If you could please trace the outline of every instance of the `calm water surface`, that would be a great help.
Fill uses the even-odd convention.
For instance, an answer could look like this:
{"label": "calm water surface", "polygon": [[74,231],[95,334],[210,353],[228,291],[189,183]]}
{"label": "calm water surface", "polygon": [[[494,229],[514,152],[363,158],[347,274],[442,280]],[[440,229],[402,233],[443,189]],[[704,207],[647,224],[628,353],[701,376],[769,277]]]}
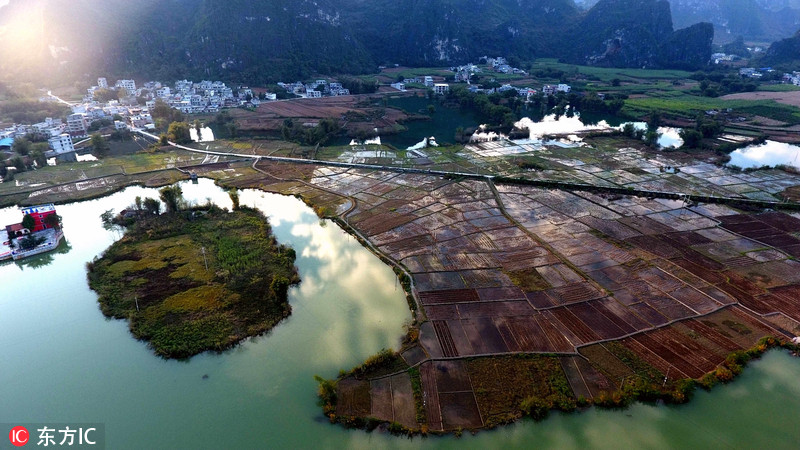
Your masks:
{"label": "calm water surface", "polygon": [[[322,222],[298,199],[244,190],[241,203],[258,206],[270,216],[278,240],[292,244],[297,251],[302,284],[289,292],[294,313],[266,336],[250,340],[224,354],[203,354],[184,362],[160,360],[141,342],[132,339],[125,322],[103,318],[85,278],[85,263],[101,253],[120,235],[103,229],[98,216],[107,209],[123,209],[137,196],[157,196],[156,190],[134,187],[102,199],[57,207],[64,220],[68,244],[60,252],[24,262],[0,264],[0,423],[65,422],[105,422],[108,448],[409,448],[413,447],[478,448],[540,447],[579,448],[800,448],[800,381],[800,360],[776,351],[750,367],[736,383],[708,394],[701,391],[693,403],[680,407],[638,405],[623,412],[592,410],[576,415],[555,415],[541,423],[527,422],[474,436],[406,440],[380,434],[344,430],[326,423],[315,403],[315,374],[333,378],[339,369],[352,367],[384,347],[396,346],[410,312],[392,271],[332,223]],[[202,203],[208,198],[223,206],[230,204],[226,193],[203,179],[199,185],[182,184],[186,197]],[[0,209],[0,225],[20,220],[17,209]]]}
{"label": "calm water surface", "polygon": [[756,168],[764,166],[789,165],[800,169],[800,146],[790,144],[767,140],[764,144],[751,146],[741,149],[735,151],[730,154],[731,158],[730,165],[734,165],[742,168]]}
{"label": "calm water surface", "polygon": [[215,141],[215,135],[213,129],[207,126],[205,127],[201,127],[199,134],[197,129],[193,127],[190,128],[190,136],[193,142],[211,142]]}

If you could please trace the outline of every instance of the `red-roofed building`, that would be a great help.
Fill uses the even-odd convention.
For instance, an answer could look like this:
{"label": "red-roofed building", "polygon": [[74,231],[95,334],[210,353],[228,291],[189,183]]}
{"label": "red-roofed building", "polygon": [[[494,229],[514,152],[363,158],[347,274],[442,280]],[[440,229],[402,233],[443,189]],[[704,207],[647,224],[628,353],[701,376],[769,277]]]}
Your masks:
{"label": "red-roofed building", "polygon": [[29,232],[38,232],[44,230],[49,227],[45,223],[45,219],[47,216],[56,214],[56,210],[54,204],[49,204],[45,205],[42,205],[24,208],[22,210],[23,216],[30,214],[34,219],[36,224],[33,230]]}
{"label": "red-roofed building", "polygon": [[6,231],[9,238],[14,238],[22,236],[30,233],[31,231],[23,227],[21,223],[17,223],[19,224],[14,224],[6,226]]}

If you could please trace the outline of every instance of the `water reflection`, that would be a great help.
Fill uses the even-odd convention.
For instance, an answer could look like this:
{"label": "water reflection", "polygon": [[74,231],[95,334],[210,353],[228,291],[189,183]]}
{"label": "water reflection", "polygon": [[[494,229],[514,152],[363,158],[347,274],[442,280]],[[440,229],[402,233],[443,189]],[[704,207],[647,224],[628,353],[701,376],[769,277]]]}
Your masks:
{"label": "water reflection", "polygon": [[[0,360],[21,362],[0,370],[0,422],[106,422],[110,448],[199,448],[204,446],[246,448],[282,447],[306,448],[331,438],[337,448],[347,444],[349,433],[318,419],[321,415],[315,401],[315,374],[333,378],[339,369],[352,367],[383,348],[396,347],[410,311],[392,270],[335,225],[320,226],[319,218],[298,199],[248,190],[240,192],[241,204],[263,208],[279,241],[294,246],[302,283],[289,291],[293,314],[266,336],[246,341],[229,352],[200,354],[187,362],[167,361],[155,357],[145,344],[132,338],[124,321],[106,320],[99,310],[96,294],[88,289],[84,265],[119,237],[103,229],[99,215],[110,208],[118,211],[133,203],[135,197],[158,197],[158,190],[132,187],[108,197],[59,207],[73,249],[67,254],[54,254],[51,264],[22,272],[15,264],[0,266],[0,279],[9,280],[0,301]],[[197,184],[180,183],[187,200],[203,204],[208,198],[224,207],[232,207],[228,194],[205,178]],[[236,438],[227,444],[220,441],[219,430],[226,430]],[[20,212],[14,208],[0,209],[0,217],[16,217]]]}
{"label": "water reflection", "polygon": [[375,145],[381,145],[381,140],[380,136],[376,136],[376,137],[368,139],[361,141],[354,139],[352,139],[349,145],[352,146]]}
{"label": "water reflection", "polygon": [[557,116],[553,114],[545,116],[542,120],[538,122],[526,117],[514,124],[515,128],[529,130],[530,134],[529,139],[534,140],[539,140],[545,135],[559,134],[558,135],[579,133],[580,132],[605,130],[610,129],[610,125],[604,119],[596,123],[585,124],[582,122],[579,114],[576,113],[570,117],[566,115]]}
{"label": "water reflection", "polygon": [[[108,209],[121,210],[137,197],[158,197],[157,189],[132,187],[108,197],[80,203],[58,206],[70,238],[71,251],[54,255],[50,265],[23,271],[14,264],[0,266],[0,279],[6,282],[0,300],[0,423],[26,423],[105,422],[110,448],[526,448],[534,441],[539,448],[796,448],[800,438],[795,412],[800,410],[800,386],[797,382],[800,361],[774,351],[747,369],[740,380],[709,393],[699,391],[693,403],[679,407],[636,405],[625,411],[590,410],[576,415],[555,415],[540,424],[529,421],[472,436],[407,440],[382,434],[346,430],[323,421],[315,400],[315,374],[333,378],[339,369],[352,367],[384,347],[397,346],[403,323],[411,314],[391,270],[335,225],[320,226],[318,217],[298,199],[249,190],[241,191],[241,204],[263,208],[279,241],[295,246],[302,283],[290,291],[293,314],[264,337],[246,341],[229,352],[200,354],[188,362],[166,361],[154,356],[145,344],[132,338],[124,321],[106,320],[98,309],[97,296],[87,288],[85,263],[107,248],[117,237],[102,228],[99,214]],[[209,180],[201,179],[198,185],[181,183],[186,198],[202,203],[208,198],[224,207],[231,207],[229,196]],[[0,209],[0,217],[18,218],[17,208]]]}
{"label": "water reflection", "polygon": [[49,252],[19,260],[15,260],[14,264],[18,266],[20,270],[24,270],[26,268],[35,269],[47,266],[53,263],[55,259],[55,255],[66,254],[70,252],[72,248],[66,236],[55,249]]}
{"label": "water reflection", "polygon": [[[657,141],[659,148],[665,149],[666,148],[680,148],[684,143],[683,139],[679,136],[682,129],[671,127],[658,127],[656,131],[659,137]],[[646,132],[648,130],[648,126],[646,122],[630,122],[634,127],[635,129]],[[619,129],[621,129],[628,123],[620,125]]]}
{"label": "water reflection", "polygon": [[659,127],[657,131],[659,134],[658,144],[660,148],[680,148],[684,143],[683,139],[680,137],[680,133],[681,129],[669,127]]}
{"label": "water reflection", "polygon": [[[541,142],[544,135],[568,135],[568,139],[573,143],[581,142],[576,133],[610,130],[614,128],[622,129],[628,122],[624,123],[618,127],[612,127],[609,122],[603,119],[595,121],[584,120],[578,112],[570,116],[564,115],[558,116],[554,114],[546,116],[541,121],[535,121],[527,117],[514,124],[516,128],[529,131],[529,138],[519,142],[532,143]],[[669,127],[660,127],[656,130],[659,136],[658,141],[659,148],[678,148],[684,144],[680,136],[681,129]],[[476,141],[494,140],[498,136],[479,132],[472,137]],[[643,122],[629,122],[638,130],[647,131],[647,124]]]}
{"label": "water reflection", "polygon": [[773,167],[779,165],[789,165],[800,169],[800,146],[777,142],[768,140],[763,145],[752,146],[734,151],[730,154],[731,158],[730,165],[742,168],[755,168],[765,166]]}
{"label": "water reflection", "polygon": [[422,139],[421,141],[413,145],[408,147],[407,150],[419,150],[424,149],[430,147],[437,147],[439,146],[434,136],[430,136]]}
{"label": "water reflection", "polygon": [[213,130],[209,127],[202,127],[198,136],[198,129],[191,126],[190,131],[190,136],[193,142],[211,142],[215,141],[215,136]]}

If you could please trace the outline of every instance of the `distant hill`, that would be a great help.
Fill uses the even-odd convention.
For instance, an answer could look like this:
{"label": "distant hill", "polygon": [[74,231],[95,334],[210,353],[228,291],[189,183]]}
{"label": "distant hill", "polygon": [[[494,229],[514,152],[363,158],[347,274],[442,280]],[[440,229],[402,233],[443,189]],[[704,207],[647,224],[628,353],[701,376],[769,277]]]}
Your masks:
{"label": "distant hill", "polygon": [[550,56],[575,63],[625,67],[696,68],[706,64],[711,53],[712,26],[702,25],[674,32],[669,4],[664,0],[602,0],[585,12],[571,0],[334,0],[62,0],[11,0],[8,6],[0,8],[0,77],[35,79],[53,77],[132,76],[141,79],[211,78],[230,79],[255,84],[271,81],[301,79],[317,74],[358,73],[373,72],[378,65],[395,63],[414,66],[446,65],[474,61],[484,55],[503,55],[517,61]]}
{"label": "distant hill", "polygon": [[709,59],[714,30],[710,24],[698,24],[684,30],[674,31],[668,1],[640,0],[600,0],[594,7],[590,9],[568,34],[581,37],[572,41],[571,47],[563,49],[567,55],[566,59],[572,62],[594,65],[621,67],[641,67],[650,68],[665,67],[691,69],[703,66]]}
{"label": "distant hill", "polygon": [[724,43],[732,41],[740,35],[749,41],[771,42],[791,36],[800,26],[800,1],[796,0],[670,0],[673,16],[676,26],[685,27],[698,22],[710,22],[714,24],[717,41]]}
{"label": "distant hill", "polygon": [[789,38],[778,41],[772,44],[764,56],[760,61],[763,64],[779,65],[782,64],[793,64],[800,63],[800,30],[795,35]]}

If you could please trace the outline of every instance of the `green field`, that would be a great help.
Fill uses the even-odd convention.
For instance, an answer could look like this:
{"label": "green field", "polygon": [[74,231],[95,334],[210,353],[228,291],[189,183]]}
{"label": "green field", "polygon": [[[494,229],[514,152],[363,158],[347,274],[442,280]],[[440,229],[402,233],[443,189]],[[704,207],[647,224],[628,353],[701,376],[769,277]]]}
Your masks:
{"label": "green field", "polygon": [[100,177],[105,177],[117,174],[125,174],[129,175],[146,172],[201,163],[205,159],[204,155],[179,150],[163,152],[161,151],[149,153],[142,152],[134,154],[109,157],[97,161],[66,163],[60,163],[56,166],[49,166],[16,174],[13,180],[0,184],[0,195],[9,195],[23,191],[42,189],[56,185]]}
{"label": "green field", "polygon": [[626,82],[625,78],[636,80],[649,80],[656,79],[667,80],[686,79],[690,77],[693,73],[679,70],[661,70],[639,69],[611,68],[605,68],[589,66],[583,66],[561,63],[553,59],[539,59],[534,62],[531,71],[548,68],[561,70],[569,74],[574,74],[578,73],[601,80],[608,83],[616,77]]}
{"label": "green field", "polygon": [[397,79],[397,77],[402,76],[406,79],[411,78],[429,76],[451,77],[455,74],[446,68],[438,67],[440,68],[405,68],[397,72],[394,71],[390,72],[382,72],[381,75]]}
{"label": "green field", "polygon": [[789,124],[800,124],[800,108],[782,104],[771,100],[725,100],[718,98],[703,97],[690,95],[682,92],[664,92],[651,97],[630,99],[626,100],[623,112],[629,115],[638,116],[656,110],[684,117],[694,117],[697,113],[709,110],[721,110],[729,108],[740,113],[758,115],[785,122]]}

